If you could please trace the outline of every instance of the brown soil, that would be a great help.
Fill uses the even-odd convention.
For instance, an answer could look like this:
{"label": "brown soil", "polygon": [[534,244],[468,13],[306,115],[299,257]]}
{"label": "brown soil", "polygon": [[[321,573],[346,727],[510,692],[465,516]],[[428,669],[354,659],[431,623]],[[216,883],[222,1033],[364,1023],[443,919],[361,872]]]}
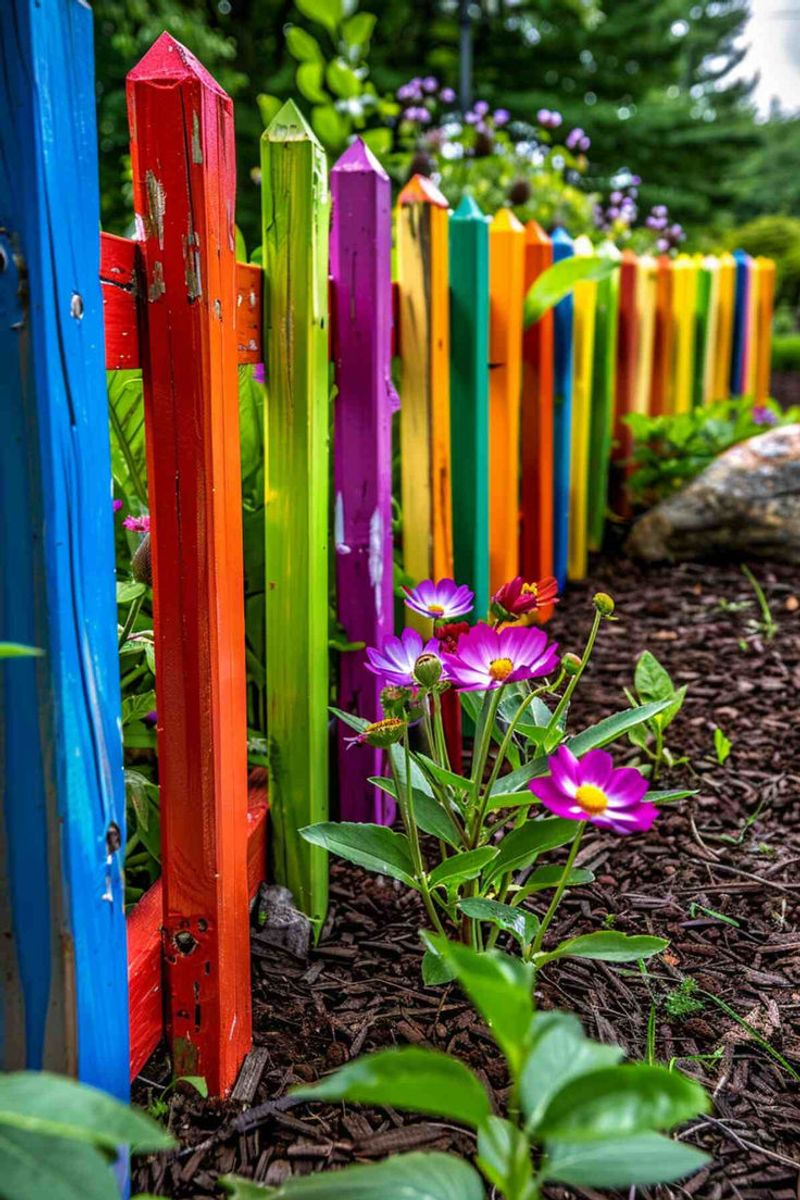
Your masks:
{"label": "brown soil", "polygon": [[[575,731],[625,706],[622,687],[630,684],[635,656],[648,647],[689,691],[685,707],[670,729],[669,746],[691,760],[663,781],[701,789],[697,798],[665,811],[649,836],[626,839],[592,836],[578,859],[596,873],[595,883],[568,893],[552,932],[555,938],[604,927],[669,937],[669,952],[649,962],[647,974],[602,964],[553,965],[542,974],[539,1004],[578,1012],[592,1036],[622,1044],[632,1057],[646,1056],[648,1017],[656,1013],[656,1058],[677,1063],[704,1083],[714,1097],[713,1115],[696,1121],[682,1136],[714,1154],[714,1164],[681,1186],[637,1190],[631,1197],[719,1200],[796,1200],[800,1195],[800,1105],[796,1080],[722,1006],[735,1011],[771,1047],[800,1070],[800,882],[800,632],[797,572],[781,566],[756,565],[780,629],[771,642],[747,627],[758,615],[751,588],[736,566],[644,568],[608,559],[594,566],[590,582],[571,587],[550,628],[564,649],[580,649],[591,615],[590,595],[600,588],[616,596],[620,621],[604,625],[594,660],[579,689],[569,727]],[[473,1153],[472,1136],[449,1124],[408,1114],[295,1103],[285,1095],[292,1084],[315,1079],[359,1054],[395,1043],[421,1043],[454,1052],[477,1069],[501,1107],[507,1079],[490,1037],[455,987],[428,989],[421,984],[417,932],[421,919],[417,900],[398,885],[334,862],[330,919],[318,949],[305,964],[274,954],[254,958],[254,1043],[265,1050],[263,1072],[252,1105],[203,1101],[186,1091],[171,1095],[169,1122],[182,1144],[176,1153],[138,1162],[134,1189],[175,1197],[215,1197],[217,1175],[232,1171],[275,1185],[292,1172],[304,1173],[420,1147]],[[157,1095],[168,1076],[164,1055],[151,1061],[135,1092],[140,1104]],[[725,766],[718,765],[712,740],[715,725],[722,728],[734,745]],[[555,1188],[547,1194],[554,1200],[598,1195]],[[622,743],[614,751],[620,759],[632,760],[634,748]],[[733,612],[725,606],[746,601],[751,605]]]}

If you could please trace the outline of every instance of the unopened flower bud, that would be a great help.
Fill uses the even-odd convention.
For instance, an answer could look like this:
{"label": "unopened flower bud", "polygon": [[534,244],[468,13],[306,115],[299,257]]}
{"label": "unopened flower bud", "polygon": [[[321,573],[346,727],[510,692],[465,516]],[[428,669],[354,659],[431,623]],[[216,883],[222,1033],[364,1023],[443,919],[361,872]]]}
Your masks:
{"label": "unopened flower bud", "polygon": [[377,748],[385,749],[400,741],[407,727],[406,722],[398,718],[387,718],[366,726],[359,735],[359,740]]}
{"label": "unopened flower bud", "polygon": [[146,532],[134,554],[131,561],[131,573],[136,582],[143,583],[148,586],[152,586],[153,581],[152,570],[151,538],[149,532]]}
{"label": "unopened flower bud", "polygon": [[412,689],[393,685],[383,688],[380,695],[381,706],[385,715],[389,717],[401,717],[405,715],[414,693]]}
{"label": "unopened flower bud", "polygon": [[414,677],[421,686],[427,688],[433,687],[441,678],[443,667],[442,661],[437,655],[426,651],[417,658],[414,667]]}
{"label": "unopened flower bud", "polygon": [[567,653],[562,657],[561,664],[566,674],[570,676],[576,675],[582,666],[582,661],[580,657],[573,653]]}
{"label": "unopened flower bud", "polygon": [[615,610],[615,600],[608,594],[603,592],[599,592],[594,595],[593,600],[594,605],[598,613],[607,618],[612,616]]}

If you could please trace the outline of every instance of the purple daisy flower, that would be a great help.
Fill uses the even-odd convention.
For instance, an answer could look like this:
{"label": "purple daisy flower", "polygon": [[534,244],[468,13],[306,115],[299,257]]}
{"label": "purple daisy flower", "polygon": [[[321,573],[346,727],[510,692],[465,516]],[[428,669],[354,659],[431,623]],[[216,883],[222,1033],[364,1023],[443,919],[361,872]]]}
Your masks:
{"label": "purple daisy flower", "polygon": [[150,532],[150,517],[147,513],[140,516],[132,516],[126,517],[123,521],[123,526],[130,531],[144,534]]}
{"label": "purple daisy flower", "polygon": [[558,667],[558,646],[554,643],[548,643],[547,635],[539,628],[514,626],[498,631],[481,622],[459,639],[457,653],[442,653],[448,679],[460,690],[493,690],[505,684],[547,675]]}
{"label": "purple daisy flower", "polygon": [[425,645],[421,636],[416,630],[406,628],[400,637],[391,637],[385,640],[380,650],[369,647],[366,651],[368,660],[367,669],[380,677],[384,685],[392,684],[404,687],[417,687],[414,670],[417,660],[423,653],[438,656],[439,644],[437,640],[432,638]]}
{"label": "purple daisy flower", "polygon": [[560,817],[583,821],[624,834],[649,831],[659,811],[653,804],[642,803],[649,783],[640,772],[632,768],[615,768],[611,754],[599,749],[591,750],[579,760],[567,747],[562,745],[548,759],[549,775],[530,781],[529,788],[545,807]]}
{"label": "purple daisy flower", "polygon": [[404,588],[406,606],[419,614],[437,621],[442,620],[449,621],[465,614],[472,609],[474,601],[474,593],[465,585],[458,586],[450,577],[435,582],[428,580],[422,581],[415,589]]}

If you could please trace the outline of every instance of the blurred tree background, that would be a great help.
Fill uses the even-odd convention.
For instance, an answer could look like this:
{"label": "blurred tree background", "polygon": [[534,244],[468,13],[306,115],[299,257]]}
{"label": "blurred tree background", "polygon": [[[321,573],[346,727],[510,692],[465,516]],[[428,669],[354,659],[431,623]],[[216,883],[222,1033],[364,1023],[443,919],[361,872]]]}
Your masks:
{"label": "blurred tree background", "polygon": [[259,240],[258,137],[280,99],[295,95],[332,154],[355,132],[366,128],[379,157],[389,151],[400,108],[394,101],[396,90],[412,76],[432,76],[455,90],[459,84],[459,23],[469,19],[474,55],[473,95],[525,122],[541,107],[560,110],[566,126],[582,126],[592,139],[586,182],[600,192],[624,170],[642,177],[641,204],[665,204],[689,232],[688,248],[709,249],[739,243],[739,226],[744,224],[749,251],[777,255],[797,297],[800,286],[800,175],[800,118],[774,110],[768,120],[758,120],[750,97],[754,83],[737,73],[744,52],[741,41],[748,17],[748,0],[360,0],[186,0],[94,0],[103,220],[107,229],[126,233],[130,224],[130,189],[123,77],[164,28],[195,52],[235,100],[239,178],[238,220],[250,248]]}

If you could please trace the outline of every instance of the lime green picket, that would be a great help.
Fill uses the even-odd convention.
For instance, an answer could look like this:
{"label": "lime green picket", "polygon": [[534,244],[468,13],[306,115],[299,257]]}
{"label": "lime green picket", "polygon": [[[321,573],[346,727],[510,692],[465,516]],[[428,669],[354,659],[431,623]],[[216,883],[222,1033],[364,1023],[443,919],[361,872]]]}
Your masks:
{"label": "lime green picket", "polygon": [[[599,550],[602,545],[607,507],[609,470],[615,404],[618,311],[619,295],[619,273],[615,272],[597,283],[591,417],[589,444],[588,523],[587,538],[589,550]],[[598,247],[598,254],[618,260],[621,254],[613,243],[605,242]]]}
{"label": "lime green picket", "polygon": [[261,139],[263,258],[265,273],[265,361],[268,396],[266,411],[266,553],[267,691],[274,879],[290,888],[297,903],[320,928],[327,908],[327,862],[325,852],[296,836],[300,827],[326,818],[328,811],[328,500],[329,476],[328,289],[328,236],[329,202],[325,154],[294,102],[285,103]]}

